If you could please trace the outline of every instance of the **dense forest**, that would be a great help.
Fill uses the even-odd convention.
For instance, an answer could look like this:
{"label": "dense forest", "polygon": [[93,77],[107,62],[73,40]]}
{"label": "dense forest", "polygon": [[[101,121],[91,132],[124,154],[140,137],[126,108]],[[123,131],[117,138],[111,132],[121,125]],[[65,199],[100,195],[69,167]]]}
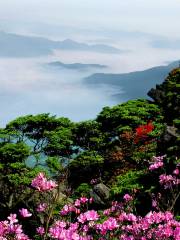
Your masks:
{"label": "dense forest", "polygon": [[8,123],[5,128],[0,128],[0,239],[16,239],[20,240],[35,239],[83,240],[100,239],[144,240],[149,239],[180,239],[180,225],[179,221],[180,209],[179,175],[180,167],[180,67],[171,71],[163,83],[149,90],[148,95],[152,100],[136,99],[111,107],[104,107],[95,119],[76,123],[64,117],[57,117],[46,113],[35,115],[22,116]]}

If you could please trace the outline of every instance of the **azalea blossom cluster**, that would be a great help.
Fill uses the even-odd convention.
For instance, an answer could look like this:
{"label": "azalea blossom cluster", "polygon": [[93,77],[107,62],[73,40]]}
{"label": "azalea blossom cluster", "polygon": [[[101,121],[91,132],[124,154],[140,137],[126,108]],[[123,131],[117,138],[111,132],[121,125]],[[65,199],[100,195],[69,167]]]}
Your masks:
{"label": "azalea blossom cluster", "polygon": [[[54,225],[49,229],[49,235],[51,239],[66,240],[90,240],[94,239],[92,237],[87,235],[86,232],[83,232],[83,229],[80,229],[80,227],[78,223],[73,223],[60,221],[56,221]],[[79,230],[81,230],[82,235],[80,233],[79,235]],[[84,237],[83,235],[84,234]]]}
{"label": "azalea blossom cluster", "polygon": [[[144,240],[151,239],[157,240],[168,239],[172,239],[179,240],[180,238],[180,223],[175,220],[174,219],[172,213],[168,212],[162,213],[164,212],[150,212],[144,217],[136,216],[132,214],[122,214],[119,216],[121,224],[123,223],[120,227],[125,231],[119,237],[119,239],[128,240],[140,239]],[[128,223],[126,226],[125,222]]]}
{"label": "azalea blossom cluster", "polygon": [[78,218],[78,222],[83,223],[87,222],[88,221],[95,221],[99,219],[99,217],[98,213],[94,210],[90,210],[84,213],[82,213],[78,216],[77,220]]}
{"label": "azalea blossom cluster", "polygon": [[180,179],[175,176],[163,174],[159,176],[159,180],[160,184],[164,186],[165,189],[172,188],[173,185],[179,185],[180,183]]}
{"label": "azalea blossom cluster", "polygon": [[18,240],[30,240],[30,238],[26,235],[23,233],[22,224],[21,226],[18,222],[17,215],[15,214],[10,214],[10,216],[8,216],[7,220],[3,221],[0,222],[0,239],[3,240],[11,239]]}
{"label": "azalea blossom cluster", "polygon": [[147,124],[143,125],[141,125],[135,129],[135,136],[134,143],[137,143],[141,140],[147,139],[149,133],[150,133],[154,130],[154,126],[152,122],[150,120]]}
{"label": "azalea blossom cluster", "polygon": [[106,217],[94,210],[90,210],[83,212],[75,214],[77,215],[71,221],[65,220],[60,219],[55,221],[53,225],[49,229],[48,235],[51,239],[66,240],[88,240],[99,239],[103,240],[108,239],[139,240],[148,240],[152,239],[157,240],[180,240],[180,223],[174,219],[172,212],[149,212],[145,217],[137,216],[132,213],[125,212],[122,207],[120,208],[118,207],[123,205],[117,203],[112,205],[111,211],[109,211],[109,216],[106,215]]}
{"label": "azalea blossom cluster", "polygon": [[153,163],[149,166],[149,170],[152,170],[150,171],[163,167],[164,165],[163,160],[165,156],[166,155],[162,156],[157,156],[159,157],[153,156],[152,161]]}
{"label": "azalea blossom cluster", "polygon": [[130,195],[128,194],[125,194],[123,198],[126,202],[132,201],[133,199],[134,198]]}
{"label": "azalea blossom cluster", "polygon": [[161,213],[163,212],[151,212],[149,213],[144,217],[137,216],[131,213],[128,213],[122,212],[115,218],[110,218],[101,224],[97,226],[100,231],[102,235],[107,235],[108,230],[115,230],[114,236],[119,237],[119,239],[129,240],[142,239],[144,240],[149,239],[174,239],[178,240],[179,238],[180,228],[180,223],[176,221],[173,219],[173,215],[169,212]]}
{"label": "azalea blossom cluster", "polygon": [[[148,213],[145,217],[138,216],[132,213],[130,207],[128,212],[126,207],[130,201],[133,201],[133,197],[129,194],[125,194],[123,198],[124,202],[112,202],[112,206],[108,209],[104,210],[102,214],[94,210],[85,210],[85,205],[92,203],[92,200],[84,197],[76,200],[72,204],[64,206],[60,212],[59,219],[55,221],[51,227],[49,228],[48,235],[50,239],[67,240],[89,240],[98,239],[102,240],[109,239],[140,240],[146,240],[150,239],[159,240],[180,240],[180,223],[174,219],[172,212],[160,212],[162,211]],[[37,229],[37,233],[42,236],[44,232],[43,226]]]}
{"label": "azalea blossom cluster", "polygon": [[[178,187],[180,183],[179,173],[179,164],[176,164],[175,169],[171,174],[164,173],[159,175],[159,183],[166,191],[163,190],[160,194],[160,192],[155,195],[156,194],[152,193],[152,207],[157,210],[157,209],[160,210],[161,209],[161,205],[166,206],[166,209],[173,209],[175,205],[179,198],[179,191]],[[152,158],[152,162],[154,162],[149,166],[149,170],[152,171],[159,169],[162,171],[166,172],[166,168],[168,172],[169,170],[169,169],[163,161],[166,156],[167,155],[156,157],[155,156]],[[168,195],[168,199],[170,200],[167,200],[167,193]]]}
{"label": "azalea blossom cluster", "polygon": [[[128,193],[126,193],[122,198],[120,202],[114,201],[111,206],[103,211],[97,211],[92,208],[93,198],[81,197],[75,200],[72,203],[64,205],[53,217],[53,208],[49,208],[51,202],[47,203],[47,199],[43,199],[44,201],[38,204],[35,212],[29,212],[29,210],[25,208],[19,209],[19,216],[25,220],[33,215],[33,218],[37,213],[40,218],[46,220],[37,225],[36,232],[38,239],[49,240],[108,240],[112,239],[117,240],[176,240],[180,240],[180,222],[178,222],[170,211],[166,211],[162,212],[158,206],[158,202],[162,197],[161,193],[154,195],[153,202],[153,206],[156,211],[151,211],[144,216],[143,217],[135,214],[134,207],[135,196]],[[6,220],[0,222],[0,240],[31,240],[23,231],[23,226],[19,224],[16,214],[10,214]],[[169,192],[180,183],[179,174],[179,166],[178,164],[172,174],[172,175],[161,174],[159,177],[159,181]],[[48,180],[43,173],[39,173],[37,177],[32,182],[32,186],[40,192],[50,191],[58,185],[54,181]],[[163,163],[164,156],[153,157],[153,162],[148,170],[152,171],[161,167],[158,163]],[[46,219],[50,219],[49,223]]]}
{"label": "azalea blossom cluster", "polygon": [[32,181],[31,186],[32,184],[32,188],[33,187],[39,191],[46,191],[53,190],[56,186],[57,188],[57,186],[56,182],[51,180],[47,180],[47,179],[44,173],[39,173]]}
{"label": "azalea blossom cluster", "polygon": [[140,125],[140,126],[136,128],[136,135],[139,136],[145,136],[149,133],[153,131],[154,127],[153,123],[151,121],[149,122],[148,123],[144,125]]}
{"label": "azalea blossom cluster", "polygon": [[[144,217],[139,216],[124,211],[121,204],[114,202],[108,217],[103,215],[94,210],[90,210],[76,214],[76,216],[71,220],[67,218],[63,220],[61,214],[59,215],[59,219],[54,221],[54,223],[49,227],[46,239],[69,240],[89,240],[98,239],[102,240],[111,239],[136,240],[151,240],[149,239],[158,240],[180,240],[180,223],[174,219],[173,213],[169,212],[150,212]],[[0,239],[5,240],[9,239],[26,240],[31,240],[23,233],[22,226],[18,222],[16,214],[12,214],[7,218],[9,220],[0,222]],[[36,229],[36,231],[40,238],[44,239],[45,229],[42,225]]]}
{"label": "azalea blossom cluster", "polygon": [[88,206],[87,205],[92,203],[93,201],[93,199],[91,198],[89,199],[85,197],[81,197],[81,198],[75,200],[74,204],[64,205],[64,206],[60,212],[61,215],[64,216],[70,214],[68,213],[73,213],[73,212],[78,214],[79,212],[80,214],[80,208],[79,210],[80,206],[82,209],[84,206]]}
{"label": "azalea blossom cluster", "polygon": [[[179,166],[177,163],[176,169],[173,171],[172,176],[170,173],[169,175],[165,174],[161,174],[159,177],[159,183],[164,186],[164,189],[169,189],[173,187],[173,185],[179,185],[180,183],[180,179],[178,178],[180,173],[179,170]],[[157,156],[159,157],[153,156],[152,161],[153,163],[149,166],[149,170],[152,171],[163,167],[164,166],[164,162],[163,161],[166,156],[167,155],[162,156]]]}

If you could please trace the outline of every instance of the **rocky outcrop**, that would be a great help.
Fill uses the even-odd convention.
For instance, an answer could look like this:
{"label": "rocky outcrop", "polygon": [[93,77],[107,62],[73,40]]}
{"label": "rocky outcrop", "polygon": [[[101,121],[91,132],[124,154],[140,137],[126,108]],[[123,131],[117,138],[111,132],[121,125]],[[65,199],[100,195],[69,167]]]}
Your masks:
{"label": "rocky outcrop", "polygon": [[171,71],[168,76],[162,84],[158,85],[157,84],[155,89],[153,88],[148,92],[148,96],[150,96],[161,108],[164,114],[165,120],[166,121],[168,125],[173,125],[173,121],[180,118],[180,68],[178,68]]}
{"label": "rocky outcrop", "polygon": [[104,204],[109,200],[110,194],[110,190],[107,186],[102,183],[100,183],[95,185],[94,185],[93,189],[90,192],[90,196],[94,199],[94,203],[100,205],[98,204],[102,205],[106,205]]}

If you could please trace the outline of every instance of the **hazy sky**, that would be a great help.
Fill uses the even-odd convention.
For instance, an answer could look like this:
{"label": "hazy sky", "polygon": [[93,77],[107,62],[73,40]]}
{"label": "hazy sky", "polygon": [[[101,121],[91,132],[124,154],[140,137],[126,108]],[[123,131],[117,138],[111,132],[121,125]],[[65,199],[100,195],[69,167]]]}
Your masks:
{"label": "hazy sky", "polygon": [[0,126],[10,120],[22,115],[34,113],[48,112],[62,116],[67,116],[74,120],[80,120],[94,118],[103,106],[115,104],[113,100],[110,95],[122,92],[122,88],[118,89],[105,86],[101,88],[90,88],[84,84],[82,78],[89,76],[92,72],[81,73],[58,70],[57,72],[46,70],[42,67],[45,62],[60,61],[67,63],[79,62],[84,63],[93,63],[104,64],[108,66],[107,72],[118,73],[142,70],[155,66],[161,65],[179,59],[180,53],[180,32],[179,28],[180,18],[180,0],[0,0],[0,30],[27,35],[33,35],[44,36],[50,39],[55,39],[62,40],[67,38],[88,43],[102,43],[111,45],[127,51],[126,54],[104,54],[88,52],[74,51],[57,51],[50,56],[44,56],[40,58],[30,59],[0,58],[0,107],[1,111]]}
{"label": "hazy sky", "polygon": [[180,0],[5,0],[7,1],[0,0],[0,22],[4,21],[8,24],[19,24],[19,29],[23,28],[25,23],[42,23],[69,26],[79,27],[90,29],[104,29],[136,31],[140,31],[158,34],[170,37],[180,37],[179,25],[180,19]]}

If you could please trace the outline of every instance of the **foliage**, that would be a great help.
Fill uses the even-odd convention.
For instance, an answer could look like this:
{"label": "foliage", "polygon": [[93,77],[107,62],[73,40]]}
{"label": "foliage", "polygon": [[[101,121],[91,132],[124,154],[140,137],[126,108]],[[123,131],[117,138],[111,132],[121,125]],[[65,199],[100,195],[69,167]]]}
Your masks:
{"label": "foliage", "polygon": [[18,143],[2,143],[0,146],[0,159],[1,163],[6,164],[14,162],[22,162],[28,157],[30,153],[29,148],[27,145],[22,142]]}
{"label": "foliage", "polygon": [[52,131],[46,134],[47,139],[47,144],[44,148],[44,151],[46,155],[50,156],[54,156],[71,157],[69,156],[73,153],[72,144],[73,146],[72,135],[71,129],[63,127],[60,127],[62,128],[58,128],[56,131]]}
{"label": "foliage", "polygon": [[[16,119],[8,124],[5,129],[6,131],[13,140],[18,142],[23,141],[27,143],[32,149],[32,154],[42,153],[46,153],[55,154],[54,152],[59,151],[58,153],[63,152],[64,148],[68,146],[71,142],[70,137],[70,128],[72,124],[70,120],[66,118],[56,118],[56,116],[51,116],[48,114],[39,114],[34,116],[33,115],[29,115],[22,117]],[[58,140],[62,138],[64,136],[63,140]]]}
{"label": "foliage", "polygon": [[73,133],[75,145],[79,146],[81,149],[86,150],[92,150],[97,151],[101,149],[105,144],[104,134],[103,133],[100,129],[101,124],[94,120],[88,120],[90,121],[86,121],[75,124],[74,128],[73,129]]}
{"label": "foliage", "polygon": [[131,192],[135,189],[138,190],[143,189],[142,179],[145,174],[145,172],[141,170],[139,171],[133,171],[131,170],[126,173],[116,177],[116,181],[112,187],[111,190],[113,195],[122,195],[126,192],[133,193]]}
{"label": "foliage", "polygon": [[84,182],[91,182],[89,181],[93,178],[99,177],[103,168],[104,161],[103,157],[99,155],[94,151],[85,151],[80,154],[73,160],[71,162],[68,166],[69,172],[70,172],[69,179],[69,183],[76,186],[81,183]]}
{"label": "foliage", "polygon": [[63,167],[59,158],[57,157],[48,157],[48,159],[46,161],[47,166],[49,170],[52,174],[56,174],[56,175],[60,174],[61,171],[63,171]]}
{"label": "foliage", "polygon": [[125,126],[129,127],[129,128],[133,129],[137,127],[142,124],[146,124],[149,120],[157,122],[161,122],[162,120],[162,115],[161,115],[159,107],[157,105],[153,104],[146,100],[140,99],[136,100],[131,100],[125,103],[112,107],[113,108],[107,107],[103,108],[102,112],[98,115],[97,119],[97,123],[98,122],[102,124],[102,131],[109,133],[111,138],[114,137],[118,136],[123,131]]}
{"label": "foliage", "polygon": [[34,169],[27,167],[26,162],[27,159],[30,155],[30,147],[23,142],[10,142],[5,140],[0,143],[0,192],[1,196],[0,204],[2,207],[4,213],[9,210],[14,208],[30,194],[30,190],[26,191],[26,187],[29,185],[32,179],[39,171],[43,170],[39,168],[34,168]]}
{"label": "foliage", "polygon": [[80,198],[78,197],[84,196],[89,198],[90,197],[90,193],[91,187],[88,183],[81,183],[76,189],[74,193],[74,196],[75,194],[76,198]]}

